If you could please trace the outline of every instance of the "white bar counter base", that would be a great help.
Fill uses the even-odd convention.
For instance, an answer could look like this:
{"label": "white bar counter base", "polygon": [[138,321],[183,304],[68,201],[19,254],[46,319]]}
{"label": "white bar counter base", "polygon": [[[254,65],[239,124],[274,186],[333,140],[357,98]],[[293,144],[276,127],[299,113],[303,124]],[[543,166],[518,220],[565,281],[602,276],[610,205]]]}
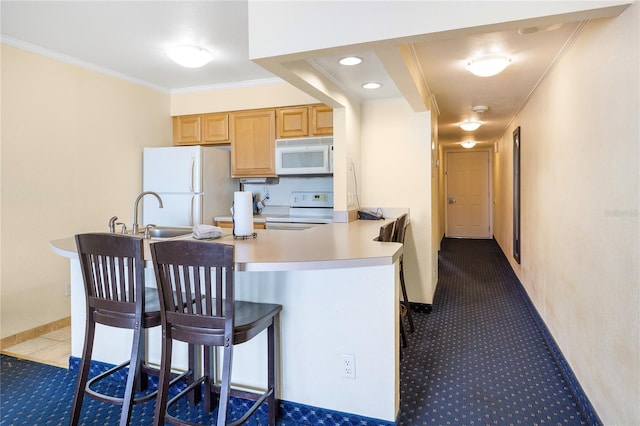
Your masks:
{"label": "white bar counter base", "polygon": [[[402,253],[402,244],[374,242],[385,220],[327,224],[300,231],[278,230],[256,230],[257,239],[235,240],[229,234],[210,242],[235,245],[236,269],[236,299],[283,304],[283,309],[280,315],[279,398],[291,402],[395,422],[399,408],[399,258]],[[53,252],[70,259],[71,287],[72,357],[81,358],[85,324],[85,309],[84,291],[74,237],[51,241]],[[234,353],[233,383],[243,386],[260,388],[266,383],[266,337],[265,333],[257,338],[236,347]],[[130,356],[131,331],[98,326],[92,359],[116,365]],[[150,330],[147,347],[149,363],[158,365],[160,358],[161,329],[157,327]],[[148,247],[154,240],[145,240],[146,286],[156,286]],[[174,368],[186,368],[186,345],[174,345]],[[355,378],[343,377],[343,354],[355,356]],[[192,239],[190,235],[175,239]]]}

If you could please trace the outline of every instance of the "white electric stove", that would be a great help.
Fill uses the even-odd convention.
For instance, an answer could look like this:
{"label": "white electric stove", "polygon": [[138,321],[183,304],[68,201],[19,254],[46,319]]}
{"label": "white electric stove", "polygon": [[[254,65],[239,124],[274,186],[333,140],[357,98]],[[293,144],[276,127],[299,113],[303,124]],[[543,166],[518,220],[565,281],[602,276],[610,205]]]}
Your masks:
{"label": "white electric stove", "polygon": [[271,217],[266,218],[266,229],[293,229],[302,230],[316,225],[329,223],[333,222],[333,192],[306,192],[296,191],[291,193],[290,197],[289,212],[289,216]]}

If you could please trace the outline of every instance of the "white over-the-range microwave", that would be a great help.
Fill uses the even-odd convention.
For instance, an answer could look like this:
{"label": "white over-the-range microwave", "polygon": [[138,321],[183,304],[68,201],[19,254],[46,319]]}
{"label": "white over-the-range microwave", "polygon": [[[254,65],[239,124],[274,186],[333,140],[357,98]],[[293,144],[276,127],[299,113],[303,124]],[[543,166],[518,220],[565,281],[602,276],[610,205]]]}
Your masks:
{"label": "white over-the-range microwave", "polygon": [[325,175],[333,173],[333,137],[314,137],[310,138],[280,139],[276,140],[276,146],[275,150],[276,158],[276,174],[281,175]]}

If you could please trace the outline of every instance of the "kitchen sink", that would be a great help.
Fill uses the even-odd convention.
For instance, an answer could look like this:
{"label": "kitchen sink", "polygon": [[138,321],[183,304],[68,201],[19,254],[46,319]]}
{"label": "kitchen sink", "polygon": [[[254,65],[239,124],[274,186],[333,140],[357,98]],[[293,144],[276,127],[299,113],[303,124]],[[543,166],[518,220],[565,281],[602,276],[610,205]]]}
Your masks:
{"label": "kitchen sink", "polygon": [[154,239],[159,238],[171,238],[189,234],[193,233],[191,227],[153,227],[149,231],[150,238]]}

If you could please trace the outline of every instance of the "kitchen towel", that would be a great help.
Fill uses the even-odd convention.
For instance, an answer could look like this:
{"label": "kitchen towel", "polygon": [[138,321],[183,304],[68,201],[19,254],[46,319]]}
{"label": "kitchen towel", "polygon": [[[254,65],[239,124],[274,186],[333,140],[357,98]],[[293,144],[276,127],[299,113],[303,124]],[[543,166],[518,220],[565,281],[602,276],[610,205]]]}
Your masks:
{"label": "kitchen towel", "polygon": [[234,193],[233,216],[234,236],[249,236],[253,234],[253,195],[251,191],[236,191]]}
{"label": "kitchen towel", "polygon": [[196,239],[208,239],[220,237],[223,233],[221,228],[217,226],[202,224],[196,224],[193,228],[193,237]]}

